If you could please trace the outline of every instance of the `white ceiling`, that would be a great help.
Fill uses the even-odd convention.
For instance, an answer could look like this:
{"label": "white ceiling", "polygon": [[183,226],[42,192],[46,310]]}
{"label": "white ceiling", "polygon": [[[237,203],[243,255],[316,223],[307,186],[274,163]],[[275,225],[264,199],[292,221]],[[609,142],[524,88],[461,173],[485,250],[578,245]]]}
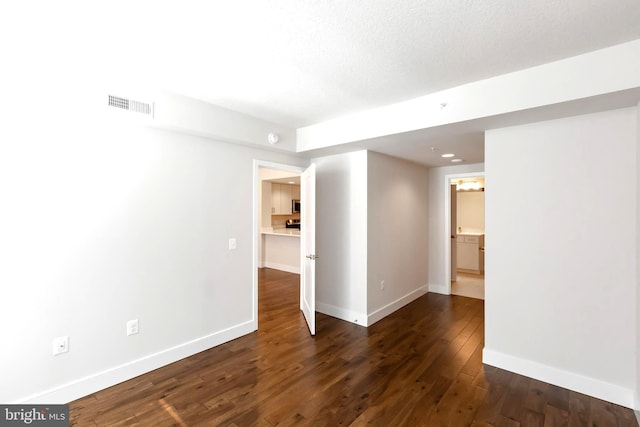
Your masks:
{"label": "white ceiling", "polygon": [[298,175],[296,176],[292,176],[287,178],[283,178],[268,180],[275,183],[285,184],[296,185],[300,185],[300,176]]}
{"label": "white ceiling", "polygon": [[[186,45],[197,38],[210,55],[203,57],[183,56],[185,63],[198,70],[188,79],[180,78],[170,82],[170,90],[290,127],[297,128],[331,119],[346,114],[409,99],[466,83],[534,66],[640,38],[640,0],[521,0],[483,1],[462,0],[290,1],[259,1],[221,2],[204,13],[209,24],[183,34]],[[417,132],[364,142],[360,146],[433,166],[451,164],[437,155],[443,151],[452,151],[469,163],[484,161],[484,138],[482,129],[467,130],[451,128],[434,138]]]}
{"label": "white ceiling", "polygon": [[350,113],[409,99],[466,83],[530,67],[640,38],[640,2],[636,0],[513,0],[491,1],[456,0],[405,0],[345,1],[255,0],[251,1],[216,2],[202,10],[181,7],[172,13],[190,27],[181,26],[181,34],[171,33],[175,47],[186,48],[188,53],[167,52],[178,57],[186,74],[168,82],[174,91],[294,128],[302,127]]}
{"label": "white ceiling", "polygon": [[[34,43],[43,46],[50,42],[52,56],[60,46],[71,46],[68,52],[113,68],[125,78],[138,78],[154,88],[176,92],[291,128],[298,128],[351,113],[410,99],[455,86],[592,51],[640,38],[640,0],[355,0],[244,0],[199,2],[113,1],[107,2],[74,2],[72,10],[57,2],[41,2],[38,15],[23,1],[2,8],[20,7],[24,10],[4,10],[0,23],[7,29],[26,21],[34,27]],[[368,148],[429,164],[433,138],[414,132],[370,141]],[[478,126],[468,129],[449,127],[437,139],[445,152],[455,150],[468,161],[483,161],[482,129]]]}

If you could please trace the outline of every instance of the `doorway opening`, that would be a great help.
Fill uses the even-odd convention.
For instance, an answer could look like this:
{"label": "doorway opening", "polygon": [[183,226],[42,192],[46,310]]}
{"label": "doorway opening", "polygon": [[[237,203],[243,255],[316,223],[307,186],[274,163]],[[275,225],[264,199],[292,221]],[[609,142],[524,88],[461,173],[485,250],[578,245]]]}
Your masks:
{"label": "doorway opening", "polygon": [[[259,303],[258,298],[259,280],[264,278],[259,275],[259,268],[272,267],[299,274],[299,264],[300,242],[299,236],[287,236],[283,234],[282,238],[273,234],[273,225],[278,229],[281,221],[284,229],[286,220],[294,218],[293,214],[289,215],[281,214],[286,206],[286,202],[280,203],[280,185],[294,186],[290,183],[296,177],[299,185],[299,178],[304,168],[296,166],[265,161],[255,160],[254,164],[253,225],[254,223],[253,250],[253,303],[255,328],[258,329],[258,311]],[[265,259],[265,250],[270,243],[272,247],[273,257]],[[276,185],[278,190],[277,196],[271,192]],[[273,242],[267,242],[267,236],[273,236]],[[292,187],[288,187],[290,196]],[[273,206],[275,200],[278,206]]]}
{"label": "doorway opening", "polygon": [[260,207],[259,224],[261,236],[259,243],[259,256],[258,267],[274,269],[291,273],[300,274],[300,227],[301,223],[300,206],[300,173],[267,168],[260,168]]}
{"label": "doorway opening", "polygon": [[485,282],[484,277],[485,234],[484,225],[484,173],[466,173],[468,174],[446,175],[445,180],[446,186],[445,197],[447,238],[445,252],[446,257],[445,277],[448,293],[473,298],[484,299]]}
{"label": "doorway opening", "polygon": [[[315,259],[314,250],[315,242],[315,167],[304,168],[297,166],[254,160],[253,216],[253,320],[256,330],[258,329],[259,291],[259,281],[265,278],[265,274],[259,274],[259,268],[269,268],[299,275],[300,308],[308,324],[311,335],[315,335],[315,271],[306,264]],[[311,255],[301,256],[308,248]],[[307,223],[301,231],[302,218]]]}

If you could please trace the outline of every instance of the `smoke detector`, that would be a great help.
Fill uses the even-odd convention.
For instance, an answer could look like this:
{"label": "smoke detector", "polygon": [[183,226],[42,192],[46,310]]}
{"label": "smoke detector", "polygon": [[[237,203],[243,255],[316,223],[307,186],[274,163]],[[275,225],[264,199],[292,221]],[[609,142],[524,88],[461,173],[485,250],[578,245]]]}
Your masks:
{"label": "smoke detector", "polygon": [[273,145],[278,143],[279,141],[279,137],[277,134],[273,133],[269,133],[268,136],[268,140],[269,144]]}

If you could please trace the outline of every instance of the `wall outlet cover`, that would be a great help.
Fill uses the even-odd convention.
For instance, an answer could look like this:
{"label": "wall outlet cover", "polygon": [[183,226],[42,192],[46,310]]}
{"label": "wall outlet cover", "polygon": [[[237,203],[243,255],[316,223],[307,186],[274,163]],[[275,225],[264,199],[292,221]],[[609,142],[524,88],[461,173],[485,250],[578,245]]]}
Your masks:
{"label": "wall outlet cover", "polygon": [[139,333],[139,324],[138,319],[132,319],[134,320],[129,320],[126,325],[127,336],[129,336],[134,335]]}
{"label": "wall outlet cover", "polygon": [[68,352],[69,350],[69,337],[67,336],[60,336],[62,337],[58,337],[53,340],[53,355],[57,355]]}

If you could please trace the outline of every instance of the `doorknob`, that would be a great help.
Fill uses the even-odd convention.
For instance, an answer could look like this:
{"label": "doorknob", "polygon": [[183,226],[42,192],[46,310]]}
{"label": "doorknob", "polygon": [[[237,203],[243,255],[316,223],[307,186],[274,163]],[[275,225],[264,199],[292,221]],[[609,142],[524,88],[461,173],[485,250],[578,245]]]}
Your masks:
{"label": "doorknob", "polygon": [[318,257],[318,256],[314,254],[309,254],[311,255],[306,255],[306,258],[313,260],[317,259]]}

